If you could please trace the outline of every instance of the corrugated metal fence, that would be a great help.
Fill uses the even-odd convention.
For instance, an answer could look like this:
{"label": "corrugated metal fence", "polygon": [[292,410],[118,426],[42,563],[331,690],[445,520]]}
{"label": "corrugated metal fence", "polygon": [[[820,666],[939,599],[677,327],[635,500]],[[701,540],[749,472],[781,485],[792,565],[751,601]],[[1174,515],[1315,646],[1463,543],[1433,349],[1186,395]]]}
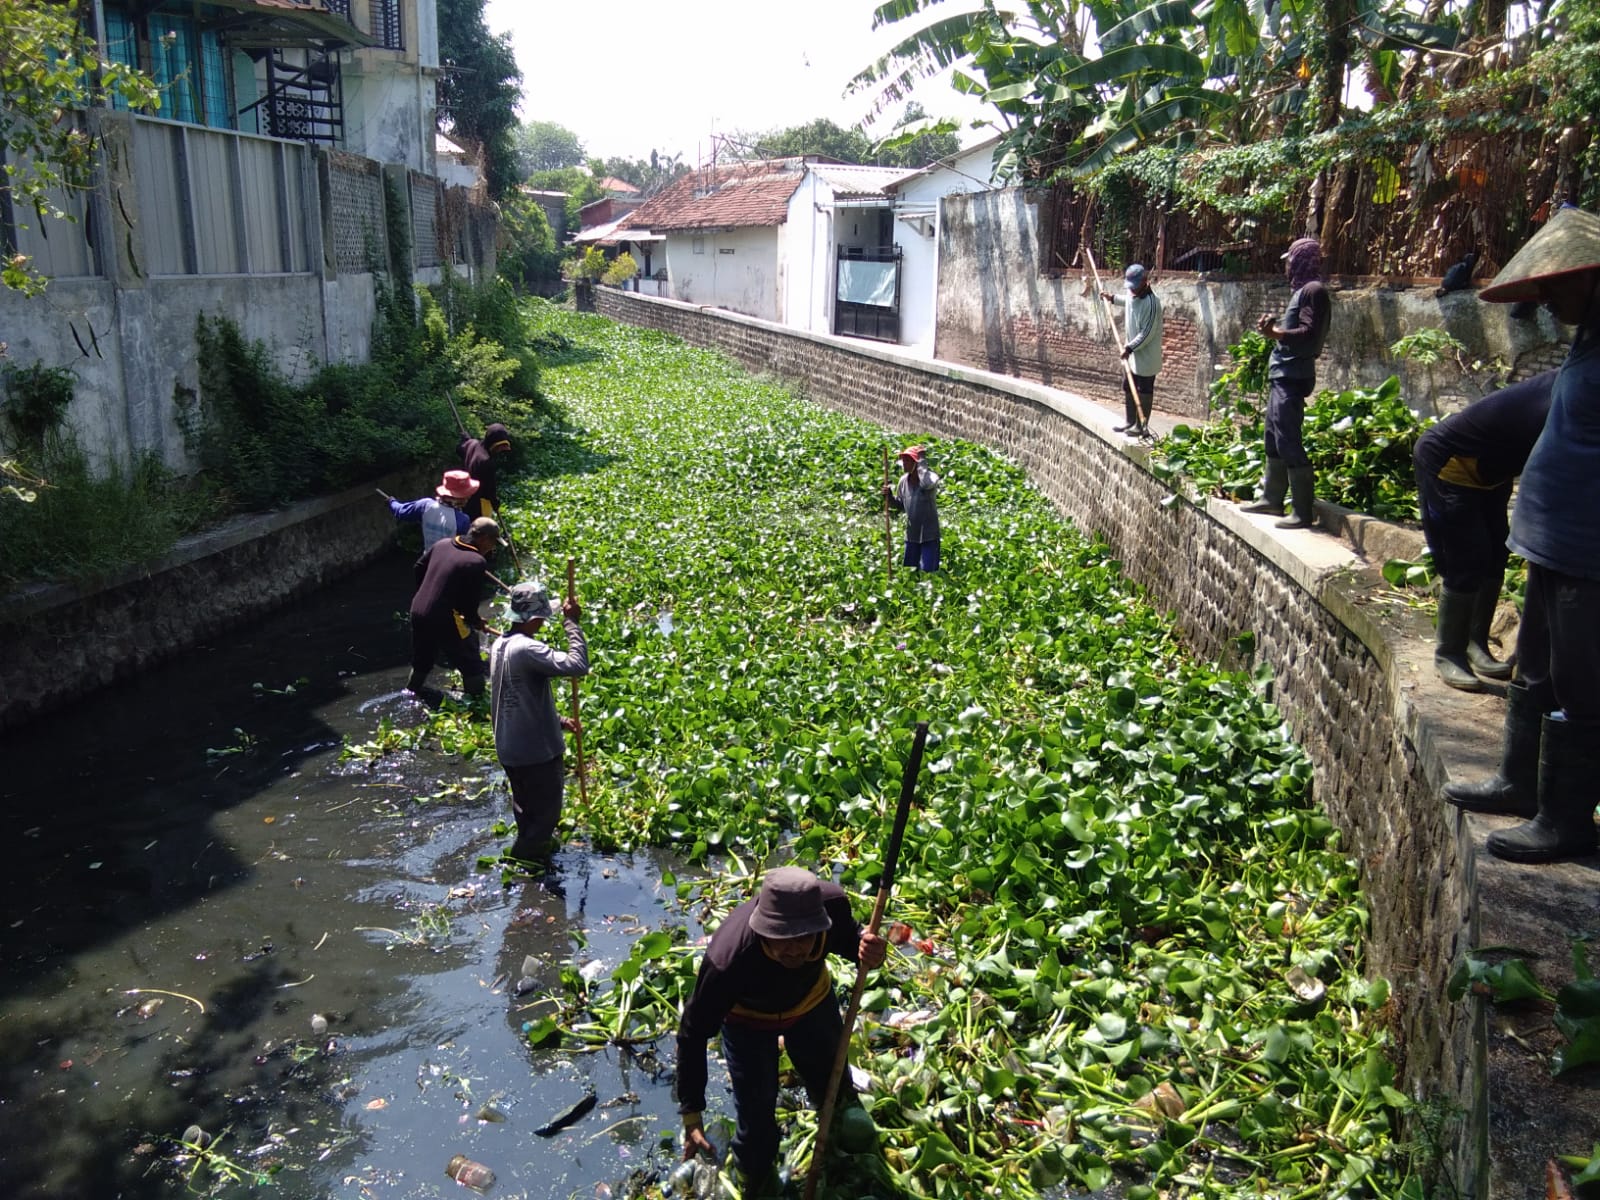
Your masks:
{"label": "corrugated metal fence", "polygon": [[[310,273],[324,268],[317,255],[323,216],[317,154],[326,155],[332,266],[342,274],[388,269],[386,200],[380,163],[343,152],[317,151],[307,144],[140,116],[131,118],[132,187],[122,186],[112,198],[106,185],[50,198],[75,220],[69,223],[0,205],[0,240],[9,251],[29,256],[38,272],[50,278],[96,277],[107,273],[101,249],[94,244],[102,205],[117,204],[122,220],[138,223],[144,248],[136,270],[150,277]],[[409,201],[414,265],[420,269],[448,262],[482,268],[493,260],[482,253],[481,239],[459,236],[460,227],[494,215],[469,203],[464,189],[444,189],[437,179],[410,171],[404,201]],[[439,225],[446,206],[464,215],[450,230]]]}

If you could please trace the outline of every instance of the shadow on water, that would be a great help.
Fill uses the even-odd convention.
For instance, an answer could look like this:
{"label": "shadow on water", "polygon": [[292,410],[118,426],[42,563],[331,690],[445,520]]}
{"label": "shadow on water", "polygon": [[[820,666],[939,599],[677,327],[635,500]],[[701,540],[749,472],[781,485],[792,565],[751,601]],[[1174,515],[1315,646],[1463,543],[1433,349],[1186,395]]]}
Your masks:
{"label": "shadow on water", "polygon": [[[422,754],[365,766],[337,762],[343,737],[368,738],[382,716],[404,721],[410,704],[393,698],[408,667],[403,613],[410,590],[409,559],[396,554],[307,600],[1,742],[0,800],[15,851],[2,888],[7,918],[0,936],[0,1167],[8,1197],[156,1198],[180,1194],[194,1165],[177,1140],[190,1123],[213,1133],[220,1172],[194,1171],[192,1193],[243,1197],[256,1173],[272,1175],[275,1195],[459,1196],[443,1167],[456,1152],[487,1162],[499,1176],[495,1196],[569,1196],[656,1166],[655,1132],[675,1124],[664,1078],[612,1053],[560,1057],[530,1050],[520,1028],[565,963],[615,965],[641,924],[666,924],[653,862],[596,855],[577,845],[561,854],[555,879],[502,888],[497,874],[475,873],[476,856],[498,848],[491,826],[507,807],[501,778],[491,766]],[[555,1139],[531,1138],[530,1131],[592,1090],[602,1107]],[[514,996],[525,958],[537,963],[535,991]]]}

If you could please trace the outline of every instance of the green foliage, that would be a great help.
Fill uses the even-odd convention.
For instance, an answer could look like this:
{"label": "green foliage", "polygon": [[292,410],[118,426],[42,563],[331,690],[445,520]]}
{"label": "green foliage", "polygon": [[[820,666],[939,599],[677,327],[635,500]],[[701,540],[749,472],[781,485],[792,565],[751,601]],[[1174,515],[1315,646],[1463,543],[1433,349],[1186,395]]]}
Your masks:
{"label": "green foliage", "polygon": [[566,231],[576,232],[581,226],[579,214],[582,207],[604,197],[604,193],[593,176],[577,167],[536,172],[528,178],[529,185],[538,190],[561,191],[568,194],[564,207],[564,218]]}
{"label": "green foliage", "polygon": [[[123,64],[100,59],[97,41],[81,23],[84,7],[27,0],[0,0],[0,145],[4,146],[3,186],[18,220],[30,209],[37,221],[74,219],[62,208],[66,191],[88,187],[94,167],[96,146],[74,113],[94,107],[111,107],[114,100],[134,109],[160,109],[160,93],[149,77]],[[22,254],[6,254],[0,262],[0,285],[31,295],[43,290],[47,282]]]}
{"label": "green foliage", "polygon": [[533,284],[560,279],[560,255],[555,236],[543,207],[521,193],[513,193],[502,201],[500,207],[500,227],[506,243],[497,253],[497,269],[500,276],[517,287],[527,288]]}
{"label": "green foliage", "polygon": [[519,124],[514,135],[517,163],[521,178],[527,178],[537,172],[582,166],[586,157],[582,143],[576,133],[554,122],[531,120]]}
{"label": "green foliage", "polygon": [[21,517],[11,508],[4,537],[0,537],[0,581],[9,584],[41,579],[83,580],[104,576],[129,563],[156,559],[170,550],[176,538],[201,526],[213,512],[210,498],[166,469],[154,455],[142,456],[129,470],[114,466],[97,471],[68,430],[51,431],[24,469],[36,498]]}
{"label": "green foliage", "polygon": [[618,286],[633,278],[639,271],[639,265],[631,254],[623,253],[610,263],[600,277],[601,281],[607,285]]}
{"label": "green foliage", "polygon": [[490,34],[485,18],[486,0],[437,0],[437,21],[440,70],[438,76],[438,118],[441,127],[458,139],[482,147],[489,195],[497,199],[514,189],[520,177],[513,131],[517,125],[515,108],[520,99],[522,78],[509,33]]}
{"label": "green foliage", "polygon": [[1390,353],[1400,360],[1416,362],[1421,365],[1432,366],[1448,358],[1452,359],[1466,351],[1466,345],[1445,330],[1437,327],[1426,327],[1399,339],[1390,346]]}
{"label": "green foliage", "polygon": [[[957,135],[939,126],[905,139],[887,139],[879,145],[858,128],[843,128],[827,118],[818,118],[804,124],[770,131],[756,135],[739,135],[737,141],[742,144],[748,157],[761,159],[813,155],[837,159],[843,162],[906,168],[919,168],[958,152],[961,144]],[[924,123],[927,116],[920,106],[912,104],[897,123],[896,129]]]}
{"label": "green foliage", "polygon": [[7,361],[0,369],[0,386],[5,394],[0,409],[11,436],[5,440],[16,448],[41,453],[48,434],[59,427],[73,398],[77,378],[69,367],[49,367],[42,362],[21,367]]}
{"label": "green foliage", "polygon": [[[1401,398],[1398,378],[1392,376],[1376,388],[1323,389],[1307,407],[1303,431],[1305,448],[1317,476],[1317,495],[1332,502],[1385,520],[1418,519],[1413,453],[1416,441],[1429,423],[1414,416]],[[1159,477],[1172,481],[1185,479],[1201,493],[1239,499],[1253,497],[1264,470],[1265,368],[1272,344],[1253,331],[1228,351],[1234,367],[1212,384],[1210,423],[1197,427],[1181,424],[1157,444],[1150,462]]]}
{"label": "green foliage", "polygon": [[[913,722],[928,718],[933,732],[889,916],[920,932],[872,978],[856,1060],[877,1082],[868,1099],[893,1189],[927,1197],[1030,1196],[1059,1183],[1074,1193],[1116,1186],[1143,1197],[1192,1185],[1211,1197],[1402,1195],[1407,1153],[1391,1140],[1394,1117],[1407,1107],[1386,1054],[1386,985],[1360,974],[1365,919],[1355,874],[1310,795],[1311,771],[1257,678],[1190,661],[1166,622],[1121,575],[1111,554],[1062,522],[1019,470],[973,444],[921,436],[943,478],[945,572],[885,580],[878,480],[885,432],[803,401],[677,339],[530,302],[533,335],[572,347],[546,363],[545,382],[568,416],[567,436],[540,438],[503,511],[529,572],[552,577],[575,555],[587,634],[608,665],[585,682],[588,807],[570,801],[564,817],[597,846],[665,844],[718,868],[703,879],[663,877],[663,890],[710,923],[751,892],[745,868],[774,854],[836,874],[863,910],[881,871],[884,839]],[[695,975],[697,949],[652,931],[608,978],[584,979],[573,965],[535,1011],[529,1039],[576,1050],[668,1036]],[[494,753],[484,717],[455,711],[381,738],[386,750],[433,741],[474,758]],[[801,1169],[815,1118],[785,1111],[789,1161]],[[1182,1103],[1176,1116],[1141,1105],[1161,1084]],[[1290,980],[1319,980],[1327,997],[1309,1002]]]}
{"label": "green foliage", "polygon": [[609,265],[602,250],[598,246],[591,245],[565,260],[562,265],[563,278],[576,281],[594,281],[603,277]]}

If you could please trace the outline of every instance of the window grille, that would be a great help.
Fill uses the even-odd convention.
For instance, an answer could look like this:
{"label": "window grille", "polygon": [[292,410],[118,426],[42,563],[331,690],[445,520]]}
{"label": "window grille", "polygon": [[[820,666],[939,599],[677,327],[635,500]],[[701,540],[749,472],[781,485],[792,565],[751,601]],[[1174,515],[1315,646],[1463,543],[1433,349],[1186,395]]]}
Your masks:
{"label": "window grille", "polygon": [[370,0],[370,33],[380,46],[388,49],[401,50],[405,48],[403,33],[401,0]]}

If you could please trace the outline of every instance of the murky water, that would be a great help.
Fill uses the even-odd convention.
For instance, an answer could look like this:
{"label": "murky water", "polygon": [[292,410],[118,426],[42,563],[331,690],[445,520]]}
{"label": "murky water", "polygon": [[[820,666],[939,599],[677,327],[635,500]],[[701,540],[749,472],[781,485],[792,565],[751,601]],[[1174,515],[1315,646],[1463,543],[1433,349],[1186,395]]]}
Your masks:
{"label": "murky water", "polygon": [[[187,1166],[175,1142],[192,1123],[219,1137],[215,1149],[245,1172],[276,1172],[269,1195],[401,1198],[466,1195],[444,1172],[459,1152],[495,1169],[494,1197],[590,1197],[603,1182],[623,1196],[630,1173],[663,1165],[656,1140],[676,1125],[666,1081],[618,1054],[544,1055],[519,1036],[526,1008],[567,962],[618,961],[643,925],[668,923],[655,861],[566,850],[555,881],[502,888],[498,875],[475,872],[475,857],[500,845],[489,829],[508,807],[499,779],[443,758],[421,758],[374,771],[337,765],[342,737],[366,737],[382,714],[402,716],[408,640],[396,617],[409,599],[409,560],[396,555],[276,615],[0,741],[0,802],[8,850],[0,947],[0,1192],[9,1197],[167,1197],[183,1194]],[[560,1135],[545,1140],[531,1131],[592,1090],[600,1106]],[[541,960],[540,988],[519,999],[512,994],[527,954]],[[202,1170],[191,1182],[201,1192],[217,1183]],[[248,1195],[248,1179],[215,1194]]]}

